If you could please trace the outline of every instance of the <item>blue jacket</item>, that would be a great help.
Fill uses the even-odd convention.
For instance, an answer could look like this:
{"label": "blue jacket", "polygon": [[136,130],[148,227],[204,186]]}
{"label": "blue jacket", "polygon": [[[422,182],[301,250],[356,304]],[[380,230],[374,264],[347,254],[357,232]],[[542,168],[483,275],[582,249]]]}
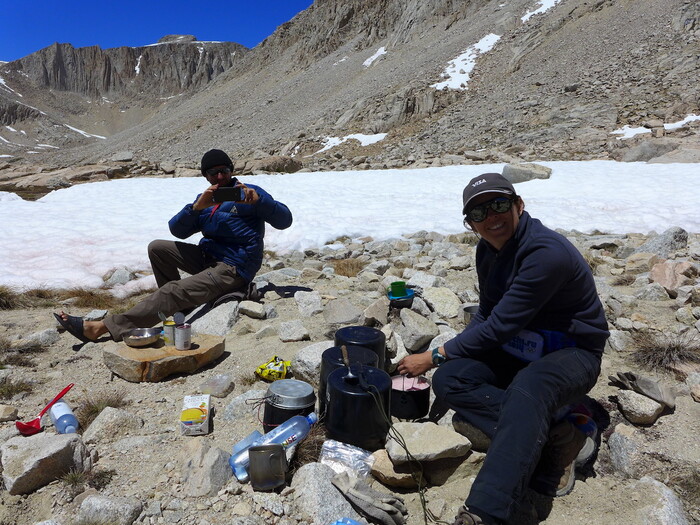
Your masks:
{"label": "blue jacket", "polygon": [[515,337],[522,329],[560,331],[574,340],[577,347],[601,355],[609,334],[603,308],[597,294],[592,272],[580,253],[565,237],[542,225],[540,221],[523,212],[514,235],[501,250],[497,251],[483,239],[477,244],[476,263],[480,289],[479,312],[465,330],[444,345],[447,356],[451,358],[466,356],[477,358],[486,352],[498,348]]}
{"label": "blue jacket", "polygon": [[252,280],[262,264],[264,247],[265,221],[277,229],[287,229],[292,223],[292,215],[287,206],[273,199],[273,197],[256,185],[246,185],[256,190],[260,198],[255,205],[244,204],[236,202],[225,202],[216,207],[210,207],[200,211],[193,210],[193,203],[187,205],[169,221],[170,232],[176,237],[184,239],[198,232],[204,234],[198,246],[213,259],[236,267],[237,273],[248,281]]}

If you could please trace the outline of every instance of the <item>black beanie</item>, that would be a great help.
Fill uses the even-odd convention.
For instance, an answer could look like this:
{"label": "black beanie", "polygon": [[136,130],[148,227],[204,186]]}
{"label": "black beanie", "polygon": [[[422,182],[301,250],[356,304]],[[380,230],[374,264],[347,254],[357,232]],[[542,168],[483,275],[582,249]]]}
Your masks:
{"label": "black beanie", "polygon": [[221,150],[217,149],[213,149],[206,152],[203,156],[201,162],[201,172],[204,176],[206,170],[213,167],[225,165],[232,169],[233,169],[233,163],[227,154]]}

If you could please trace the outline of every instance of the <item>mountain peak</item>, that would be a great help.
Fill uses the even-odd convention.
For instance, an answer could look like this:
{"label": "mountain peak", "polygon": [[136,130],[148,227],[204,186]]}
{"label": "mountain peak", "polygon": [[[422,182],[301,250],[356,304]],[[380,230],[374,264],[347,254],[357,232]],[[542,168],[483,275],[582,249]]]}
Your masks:
{"label": "mountain peak", "polygon": [[194,35],[176,35],[167,35],[159,39],[157,43],[180,43],[193,42],[198,40]]}

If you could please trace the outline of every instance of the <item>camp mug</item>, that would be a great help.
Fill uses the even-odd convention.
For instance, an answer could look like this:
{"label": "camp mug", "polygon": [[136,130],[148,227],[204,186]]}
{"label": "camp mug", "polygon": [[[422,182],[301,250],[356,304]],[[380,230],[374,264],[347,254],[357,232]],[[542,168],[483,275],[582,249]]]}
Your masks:
{"label": "camp mug", "polygon": [[402,297],[406,295],[406,283],[403,281],[397,281],[390,283],[390,289],[392,297]]}
{"label": "camp mug", "polygon": [[175,327],[175,346],[177,350],[186,350],[190,349],[191,343],[191,324],[183,324]]}
{"label": "camp mug", "polygon": [[287,470],[287,461],[284,447],[280,444],[267,444],[265,445],[254,446],[249,448],[249,463],[248,472],[252,488],[256,491],[270,491],[284,484]]}
{"label": "camp mug", "polygon": [[463,314],[463,320],[465,324],[470,324],[471,320],[477,313],[479,308],[479,304],[468,305],[464,306],[462,310]]}
{"label": "camp mug", "polygon": [[174,321],[170,320],[163,321],[163,337],[165,345],[172,346],[175,344],[175,330],[176,326]]}

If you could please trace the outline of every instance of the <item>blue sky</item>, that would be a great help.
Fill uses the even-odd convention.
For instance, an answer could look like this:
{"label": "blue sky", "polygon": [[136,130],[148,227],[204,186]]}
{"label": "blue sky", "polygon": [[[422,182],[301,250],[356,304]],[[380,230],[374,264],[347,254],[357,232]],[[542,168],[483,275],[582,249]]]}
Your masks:
{"label": "blue sky", "polygon": [[199,40],[233,41],[252,48],[272,33],[280,25],[311,5],[314,0],[214,0],[207,2],[188,0],[153,1],[149,0],[120,0],[108,2],[76,0],[57,1],[53,0],[8,0],[0,10],[0,61],[16,60],[55,43],[71,43],[75,48],[96,45],[104,49],[123,46],[135,47],[154,43],[167,34],[192,34]]}

